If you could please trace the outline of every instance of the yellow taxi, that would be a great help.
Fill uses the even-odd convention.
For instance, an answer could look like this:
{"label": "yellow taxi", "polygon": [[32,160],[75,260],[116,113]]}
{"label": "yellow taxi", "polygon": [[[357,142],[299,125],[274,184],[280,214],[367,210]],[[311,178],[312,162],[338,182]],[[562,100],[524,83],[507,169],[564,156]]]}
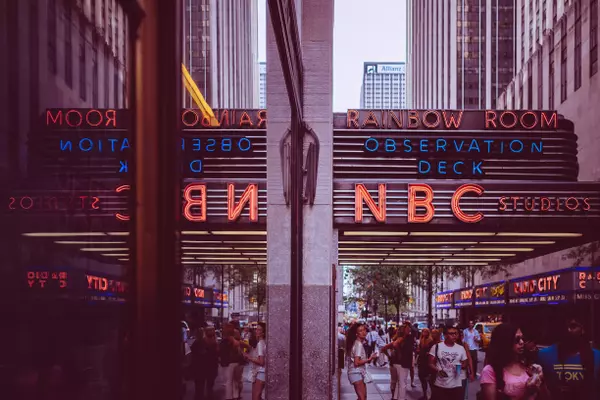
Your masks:
{"label": "yellow taxi", "polygon": [[492,331],[501,323],[497,322],[479,322],[475,324],[474,328],[479,331],[482,338],[481,349],[486,350],[491,340]]}

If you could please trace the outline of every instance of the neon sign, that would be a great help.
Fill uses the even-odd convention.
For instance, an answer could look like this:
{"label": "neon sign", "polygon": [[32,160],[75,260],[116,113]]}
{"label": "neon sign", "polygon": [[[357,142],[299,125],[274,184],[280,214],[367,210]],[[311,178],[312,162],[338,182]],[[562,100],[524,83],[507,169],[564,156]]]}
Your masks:
{"label": "neon sign", "polygon": [[42,271],[27,271],[27,283],[29,288],[33,288],[46,289],[50,287],[62,289],[66,289],[68,285],[68,276],[67,272],[62,271],[58,272]]}
{"label": "neon sign", "polygon": [[[408,223],[428,223],[435,217],[435,206],[433,205],[434,195],[433,189],[428,184],[408,184]],[[386,185],[382,184],[378,184],[379,192],[379,201],[377,204],[363,184],[357,184],[355,187],[355,223],[363,223],[363,201],[374,215],[376,221],[384,223],[386,220]],[[480,212],[470,214],[465,212],[461,209],[460,202],[461,198],[471,191],[480,197],[484,192],[484,188],[475,184],[464,184],[458,188],[452,196],[451,205],[452,210],[457,219],[466,223],[476,223],[482,220],[485,216]]]}
{"label": "neon sign", "polygon": [[88,211],[100,209],[100,198],[96,196],[82,195],[77,197],[76,195],[67,197],[61,196],[45,196],[23,195],[8,198],[8,209],[18,211],[39,210],[48,211],[71,210],[77,210]]}
{"label": "neon sign", "polygon": [[562,198],[536,197],[522,197],[518,196],[504,197],[504,196],[499,199],[498,208],[499,211],[512,211],[523,210],[529,212],[535,211],[542,212],[556,211],[557,212],[580,211],[589,211],[591,208],[590,199],[587,197],[583,198],[573,197]]}
{"label": "neon sign", "polygon": [[438,293],[436,296],[436,308],[451,308],[453,304],[452,305],[454,298],[454,293],[450,291],[451,292],[446,292]]}

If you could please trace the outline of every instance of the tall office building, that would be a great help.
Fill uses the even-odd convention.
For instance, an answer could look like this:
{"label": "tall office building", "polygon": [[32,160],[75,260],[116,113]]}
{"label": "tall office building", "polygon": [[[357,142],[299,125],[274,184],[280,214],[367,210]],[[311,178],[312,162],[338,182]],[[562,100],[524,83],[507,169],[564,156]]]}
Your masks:
{"label": "tall office building", "polygon": [[408,0],[408,36],[407,56],[409,107],[418,109],[433,108],[461,108],[468,109],[495,108],[496,100],[512,78],[515,69],[514,50],[515,27],[513,26],[514,0],[450,0],[446,1],[424,0]]}
{"label": "tall office building", "polygon": [[0,53],[6,56],[0,64],[0,98],[11,100],[4,107],[0,107],[0,179],[19,179],[20,174],[27,175],[28,142],[39,139],[33,125],[46,108],[126,108],[128,48],[128,31],[127,16],[121,2],[113,0],[63,1],[53,0],[21,2],[16,1],[0,2],[0,22],[4,35],[0,35]]}
{"label": "tall office building", "polygon": [[265,109],[266,107],[266,62],[260,62],[259,65],[259,108],[261,109]]}
{"label": "tall office building", "polygon": [[[254,108],[258,106],[258,0],[236,1],[206,0],[184,0],[183,13],[183,61],[211,108]],[[189,95],[185,95],[184,107],[193,107],[193,103]]]}
{"label": "tall office building", "polygon": [[404,62],[377,63],[373,62],[365,62],[364,67],[363,80],[361,90],[361,99],[360,106],[364,109],[399,109],[406,108],[406,74]]}
{"label": "tall office building", "polygon": [[580,167],[579,178],[583,180],[600,180],[600,168],[596,152],[600,142],[597,136],[597,105],[600,101],[600,78],[598,62],[598,43],[599,39],[598,24],[600,17],[598,0],[520,0],[515,17],[515,24],[520,33],[518,43],[516,47],[519,69],[498,102],[500,108],[519,109],[529,108],[558,110],[558,112],[574,122],[579,141],[579,151],[578,156]]}

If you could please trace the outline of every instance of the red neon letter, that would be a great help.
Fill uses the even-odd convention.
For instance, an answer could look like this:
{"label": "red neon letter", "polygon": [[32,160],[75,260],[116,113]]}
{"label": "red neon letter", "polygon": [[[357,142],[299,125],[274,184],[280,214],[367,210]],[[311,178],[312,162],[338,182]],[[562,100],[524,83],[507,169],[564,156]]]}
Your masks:
{"label": "red neon letter", "polygon": [[453,196],[451,202],[452,211],[457,218],[463,222],[470,223],[475,223],[481,221],[485,216],[480,212],[473,214],[467,214],[462,211],[459,203],[462,196],[469,192],[474,192],[480,196],[484,193],[484,189],[480,186],[475,184],[465,184],[459,187]]}
{"label": "red neon letter", "polygon": [[[116,213],[115,216],[118,220],[124,221],[128,221],[130,220],[130,216],[125,215],[118,213]],[[116,188],[116,192],[119,193],[126,190],[130,190],[130,185],[122,185]]]}
{"label": "red neon letter", "polygon": [[228,204],[228,221],[235,221],[239,218],[244,207],[249,201],[250,207],[249,214],[251,222],[258,222],[258,184],[249,184],[243,193],[238,204],[235,206],[235,184],[229,182],[228,187],[228,194],[227,198]]}
{"label": "red neon letter", "polygon": [[[410,184],[408,188],[408,223],[427,223],[433,219],[435,212],[435,208],[432,203],[434,195],[432,188],[428,185],[424,184]],[[416,207],[424,207],[426,211],[425,215],[416,215]],[[416,194],[418,192],[424,192],[426,196],[422,199],[417,199]]]}
{"label": "red neon letter", "polygon": [[[183,213],[185,218],[192,222],[206,222],[206,184],[189,184],[184,191],[184,206]],[[200,206],[201,214],[192,214],[192,206]],[[192,199],[192,191],[200,191],[200,199]]]}
{"label": "red neon letter", "polygon": [[366,188],[363,184],[356,184],[355,189],[355,223],[362,223],[363,217],[363,201],[365,202],[373,215],[376,221],[384,223],[386,220],[386,184],[378,184],[379,207],[375,202]]}
{"label": "red neon letter", "polygon": [[358,120],[359,116],[359,112],[356,110],[348,110],[347,113],[347,127],[348,129],[353,128],[359,129],[359,124]]}
{"label": "red neon letter", "polygon": [[51,125],[51,121],[53,124],[57,124],[62,125],[62,117],[63,119],[62,111],[60,110],[58,110],[56,115],[54,118],[52,115],[51,110],[47,110],[47,125]]}

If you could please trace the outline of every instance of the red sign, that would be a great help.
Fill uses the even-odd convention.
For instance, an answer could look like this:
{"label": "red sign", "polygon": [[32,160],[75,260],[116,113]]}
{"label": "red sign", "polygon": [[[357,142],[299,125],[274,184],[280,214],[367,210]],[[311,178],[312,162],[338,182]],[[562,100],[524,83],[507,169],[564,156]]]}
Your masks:
{"label": "red sign", "polygon": [[38,271],[27,271],[27,281],[29,288],[38,288],[45,289],[49,287],[57,287],[61,289],[67,288],[68,283],[67,279],[68,277],[67,272],[60,272]]}

